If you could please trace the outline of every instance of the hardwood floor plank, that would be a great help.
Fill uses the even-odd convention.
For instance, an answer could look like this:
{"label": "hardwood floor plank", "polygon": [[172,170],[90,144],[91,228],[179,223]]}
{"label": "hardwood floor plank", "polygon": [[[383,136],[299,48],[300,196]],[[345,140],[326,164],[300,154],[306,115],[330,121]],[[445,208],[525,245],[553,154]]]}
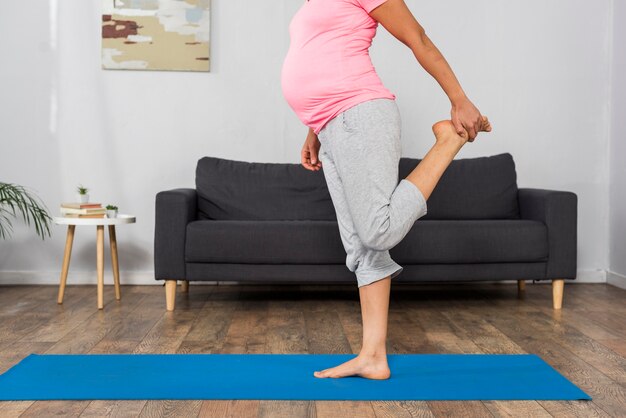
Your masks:
{"label": "hardwood floor plank", "polygon": [[175,418],[184,417],[196,417],[199,415],[202,405],[202,401],[175,400],[175,401],[168,400],[164,401],[148,401],[139,415],[139,417],[144,418],[169,417]]}
{"label": "hardwood floor plank", "polygon": [[105,304],[104,310],[100,310],[94,309],[93,313],[51,347],[48,351],[49,354],[80,354],[88,352],[97,344],[112,330],[120,326],[128,314],[137,308],[137,304],[145,297],[143,294],[129,291],[125,294],[124,303],[112,305],[110,302]]}
{"label": "hardwood floor plank", "polygon": [[0,403],[0,416],[4,418],[12,418],[21,416],[33,403],[32,401],[4,401]]}
{"label": "hardwood floor plank", "polygon": [[553,417],[564,418],[572,418],[577,417],[581,418],[602,417],[612,417],[592,402],[576,401],[538,401]]}
{"label": "hardwood floor plank", "polygon": [[163,312],[160,318],[145,336],[134,350],[133,353],[138,354],[145,354],[149,353],[162,354],[171,354],[176,353],[179,347],[188,333],[193,323],[198,316],[199,310],[181,310],[172,312]]}
{"label": "hardwood floor plank", "polygon": [[376,417],[374,410],[372,407],[370,402],[358,401],[315,401],[316,415],[319,418],[351,418],[355,417],[364,418]]}
{"label": "hardwood floor plank", "polygon": [[221,400],[217,401],[204,401],[198,416],[200,418],[256,418],[259,414],[259,401],[253,400]]}
{"label": "hardwood floor plank", "polygon": [[[129,418],[136,417],[140,414],[146,403],[146,401],[91,401],[90,403],[80,415],[81,418],[98,418],[102,417],[113,418]],[[124,295],[123,290],[121,295]]]}
{"label": "hardwood floor plank", "polygon": [[371,405],[377,418],[430,418],[435,416],[428,406],[427,402],[423,401],[377,401],[375,402],[371,402]]}
{"label": "hardwood floor plank", "polygon": [[308,352],[315,354],[353,354],[352,349],[344,332],[338,314],[334,311],[306,311],[304,314]]}
{"label": "hardwood floor plank", "polygon": [[51,300],[44,303],[43,308],[54,315],[43,322],[39,328],[30,332],[22,337],[21,341],[57,342],[70,332],[92,314],[97,311],[95,289],[91,286],[67,286],[63,304],[54,306],[57,300]]}
{"label": "hardwood floor plank", "polygon": [[479,401],[465,401],[461,402],[443,401],[429,401],[428,405],[430,409],[436,417],[473,418],[478,418],[493,417],[493,415],[483,403]]}
{"label": "hardwood floor plank", "polygon": [[280,308],[271,306],[268,315],[265,353],[280,353],[285,354],[308,353],[308,346],[304,313],[300,310],[294,307],[284,307]]}
{"label": "hardwood floor plank", "polygon": [[495,417],[528,417],[539,418],[552,417],[552,415],[545,410],[537,401],[510,401],[506,402],[502,401],[483,401],[483,403],[492,414]]}
{"label": "hardwood floor plank", "polygon": [[317,415],[315,402],[307,401],[268,401],[264,400],[259,403],[258,418],[281,418],[304,417],[311,418]]}
{"label": "hardwood floor plank", "polygon": [[212,294],[201,308],[197,318],[192,325],[190,331],[185,337],[185,342],[202,342],[209,343],[214,347],[219,347],[227,334],[230,325],[235,311],[239,307],[238,292],[234,293],[226,294],[222,292],[213,292]]}
{"label": "hardwood floor plank", "polygon": [[599,339],[598,342],[609,348],[614,352],[621,356],[622,358],[626,358],[626,340],[620,338],[618,339]]}
{"label": "hardwood floor plank", "polygon": [[69,418],[74,417],[78,417],[88,405],[91,401],[44,401],[46,402],[38,401],[40,402],[35,402],[23,413],[19,416],[22,418],[61,417]]}
{"label": "hardwood floor plank", "polygon": [[226,336],[225,335],[221,353],[264,353],[266,344],[267,334],[268,312],[268,301],[258,300],[256,301],[248,301],[239,306],[239,308],[233,312]]}
{"label": "hardwood floor plank", "polygon": [[0,347],[7,342],[12,343],[34,332],[47,323],[58,312],[59,308],[50,289],[42,288],[34,288],[32,294],[23,296],[19,299],[8,302],[4,305],[5,309],[0,310]]}

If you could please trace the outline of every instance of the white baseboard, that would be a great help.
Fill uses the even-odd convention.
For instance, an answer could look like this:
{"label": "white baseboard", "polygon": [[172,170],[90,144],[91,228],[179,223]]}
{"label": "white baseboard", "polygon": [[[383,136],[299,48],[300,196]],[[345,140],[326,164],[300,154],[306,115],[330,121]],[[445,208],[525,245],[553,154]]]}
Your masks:
{"label": "white baseboard", "polygon": [[607,283],[620,288],[625,289],[626,289],[626,276],[611,271],[607,271]]}
{"label": "white baseboard", "polygon": [[596,270],[578,270],[577,273],[576,280],[571,283],[607,283],[607,274],[606,270],[600,269]]}
{"label": "white baseboard", "polygon": [[[60,272],[56,271],[0,271],[0,285],[58,285]],[[607,274],[610,279],[608,282],[616,286],[626,288],[626,277],[621,275],[603,270],[578,270],[577,277],[572,283],[607,283]],[[160,280],[154,280],[154,271],[120,271],[121,281],[122,285],[160,285],[164,282]],[[97,276],[95,271],[70,271],[68,275],[67,284],[71,285],[75,284],[84,285],[88,284],[92,285],[97,282]],[[104,276],[105,285],[113,285],[113,280],[112,271],[105,269]],[[210,282],[198,282],[198,284],[214,285],[219,282],[212,281]],[[515,281],[499,281],[499,283],[515,283]],[[221,284],[237,284],[233,282],[220,282]],[[536,282],[539,283],[549,283],[548,280]],[[533,282],[529,281],[526,283],[530,284]]]}

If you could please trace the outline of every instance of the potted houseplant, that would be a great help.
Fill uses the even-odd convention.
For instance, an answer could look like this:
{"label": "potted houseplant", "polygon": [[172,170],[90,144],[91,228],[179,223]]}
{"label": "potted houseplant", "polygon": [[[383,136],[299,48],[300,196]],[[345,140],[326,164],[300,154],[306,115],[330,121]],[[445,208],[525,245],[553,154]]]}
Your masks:
{"label": "potted houseplant", "polygon": [[118,207],[114,205],[110,205],[110,204],[106,206],[107,213],[107,217],[110,218],[116,218],[117,216],[118,211]]}
{"label": "potted houseplant", "polygon": [[89,195],[88,193],[89,189],[81,185],[80,184],[77,188],[77,193],[78,201],[81,203],[88,203],[89,201]]}
{"label": "potted houseplant", "polygon": [[12,225],[9,216],[17,217],[16,213],[19,212],[22,216],[23,220],[29,225],[33,222],[37,234],[41,236],[42,240],[45,239],[45,235],[51,236],[49,225],[53,218],[49,215],[43,202],[39,203],[39,198],[31,194],[22,186],[14,184],[0,182],[0,238],[6,239],[12,230]]}

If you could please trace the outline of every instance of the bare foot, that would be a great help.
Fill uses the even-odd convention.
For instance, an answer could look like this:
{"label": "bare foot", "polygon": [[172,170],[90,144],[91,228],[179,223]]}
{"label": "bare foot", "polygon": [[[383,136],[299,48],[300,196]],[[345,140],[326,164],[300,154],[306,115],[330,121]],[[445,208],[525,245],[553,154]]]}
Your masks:
{"label": "bare foot", "polygon": [[338,378],[357,375],[364,378],[380,380],[388,379],[391,374],[388,365],[386,355],[380,356],[374,356],[358,355],[358,356],[338,366],[320,371],[315,371],[313,376],[320,378]]}
{"label": "bare foot", "polygon": [[460,147],[461,147],[467,142],[469,138],[469,134],[464,130],[462,135],[457,134],[456,130],[451,120],[442,120],[437,122],[432,126],[432,130],[436,137],[437,143],[452,143]]}
{"label": "bare foot", "polygon": [[[461,135],[457,134],[451,120],[443,120],[434,124],[432,128],[438,142],[449,141],[454,141],[456,138],[456,142],[460,141],[460,145],[464,145],[469,139],[469,134],[465,129]],[[492,128],[487,116],[481,115],[481,121],[478,132],[490,132]],[[469,141],[473,143],[473,140]]]}
{"label": "bare foot", "polygon": [[481,127],[480,127],[479,131],[490,132],[491,132],[492,128],[491,125],[486,116],[482,115]]}

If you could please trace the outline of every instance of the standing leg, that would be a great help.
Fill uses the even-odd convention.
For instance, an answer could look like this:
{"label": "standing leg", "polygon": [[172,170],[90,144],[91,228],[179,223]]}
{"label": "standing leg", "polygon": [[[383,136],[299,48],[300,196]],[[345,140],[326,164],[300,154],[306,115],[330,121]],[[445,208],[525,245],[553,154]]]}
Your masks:
{"label": "standing leg", "polygon": [[120,300],[121,298],[120,282],[119,273],[119,268],[117,247],[116,236],[115,225],[109,225],[110,249],[111,252],[112,266],[114,278],[115,296],[116,300]]}
{"label": "standing leg", "polygon": [[371,379],[387,379],[391,376],[387,361],[386,344],[389,300],[391,279],[388,277],[367,285],[359,287],[363,326],[363,345],[358,356],[336,367],[313,373],[315,377],[330,377],[334,378],[355,375]]}
{"label": "standing leg", "polygon": [[185,280],[183,280],[181,284],[181,292],[186,293],[189,291],[189,281]]}
{"label": "standing leg", "polygon": [[60,283],[58,297],[58,304],[62,304],[63,302],[64,295],[66,284],[70,261],[74,234],[75,230],[75,225],[68,225],[64,255],[62,269],[60,279]]}
{"label": "standing leg", "polygon": [[104,225],[97,225],[97,303],[98,309],[103,309],[104,272]]}

